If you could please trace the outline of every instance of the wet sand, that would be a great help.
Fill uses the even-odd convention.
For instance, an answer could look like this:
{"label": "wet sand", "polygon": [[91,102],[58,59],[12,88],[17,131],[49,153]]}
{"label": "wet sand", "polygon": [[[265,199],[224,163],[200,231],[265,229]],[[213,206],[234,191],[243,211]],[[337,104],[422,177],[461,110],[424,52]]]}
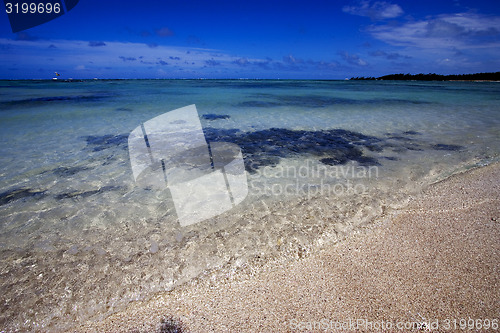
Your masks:
{"label": "wet sand", "polygon": [[228,269],[213,273],[147,301],[130,304],[126,310],[99,321],[88,322],[75,332],[255,332],[326,331],[388,331],[390,324],[395,332],[417,331],[428,328],[442,332],[462,331],[460,325],[474,318],[474,328],[487,324],[487,320],[500,320],[500,164],[495,164],[454,176],[431,186],[415,197],[403,208],[387,212],[373,223],[333,245],[326,245],[300,259],[285,257],[265,263],[253,262],[236,272]]}

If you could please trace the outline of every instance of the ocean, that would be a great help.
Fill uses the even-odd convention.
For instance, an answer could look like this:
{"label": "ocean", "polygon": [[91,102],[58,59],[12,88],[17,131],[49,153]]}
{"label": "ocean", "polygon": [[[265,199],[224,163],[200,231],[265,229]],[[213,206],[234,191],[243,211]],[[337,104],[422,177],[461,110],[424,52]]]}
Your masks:
{"label": "ocean", "polygon": [[[146,299],[217,270],[235,273],[241,267],[283,256],[298,259],[368,225],[392,209],[396,209],[428,185],[468,169],[489,164],[500,159],[500,82],[332,81],[258,80],[88,80],[84,81],[0,81],[0,283],[0,331],[66,330],[86,320],[97,320],[122,309],[133,301]],[[163,114],[195,103],[206,143],[227,142],[240,148],[248,194],[232,208],[190,225],[180,225],[175,192],[167,186],[151,186],[134,181],[128,135],[147,121]],[[195,189],[204,196],[204,184],[195,184]]]}

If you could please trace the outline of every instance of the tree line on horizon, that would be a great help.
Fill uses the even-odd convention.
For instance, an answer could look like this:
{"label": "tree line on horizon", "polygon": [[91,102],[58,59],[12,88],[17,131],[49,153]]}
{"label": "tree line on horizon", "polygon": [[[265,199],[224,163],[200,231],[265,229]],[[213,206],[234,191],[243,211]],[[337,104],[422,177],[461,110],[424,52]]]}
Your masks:
{"label": "tree line on horizon", "polygon": [[500,81],[500,72],[488,72],[486,73],[463,74],[449,75],[442,75],[433,73],[425,74],[422,73],[418,74],[391,74],[378,77],[353,77],[349,80],[405,80],[428,81],[474,81],[478,80],[495,81]]}

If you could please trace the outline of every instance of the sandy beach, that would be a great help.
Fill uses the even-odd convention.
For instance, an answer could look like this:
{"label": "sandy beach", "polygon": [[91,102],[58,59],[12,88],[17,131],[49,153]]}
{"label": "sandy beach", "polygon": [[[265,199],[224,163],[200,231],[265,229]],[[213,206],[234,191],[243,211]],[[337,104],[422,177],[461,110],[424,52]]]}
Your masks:
{"label": "sandy beach", "polygon": [[88,322],[75,331],[82,332],[241,332],[334,331],[419,331],[428,329],[432,331],[449,332],[472,328],[488,331],[497,324],[500,316],[500,163],[453,176],[430,186],[421,194],[412,198],[404,208],[388,212],[369,226],[334,245],[329,245],[300,259],[283,258],[261,264],[254,262],[237,272],[220,272],[209,275],[145,302],[132,303],[126,310],[99,321]]}

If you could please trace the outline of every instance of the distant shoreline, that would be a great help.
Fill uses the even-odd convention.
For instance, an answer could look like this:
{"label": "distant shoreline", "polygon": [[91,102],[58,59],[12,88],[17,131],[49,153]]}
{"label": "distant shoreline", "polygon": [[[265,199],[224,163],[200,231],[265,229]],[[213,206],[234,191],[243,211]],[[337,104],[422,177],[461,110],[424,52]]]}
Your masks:
{"label": "distant shoreline", "polygon": [[234,79],[230,78],[222,79],[190,79],[184,78],[180,79],[176,78],[159,78],[155,79],[143,78],[139,79],[135,78],[130,78],[122,79],[124,78],[114,79],[107,78],[97,79],[88,79],[84,78],[76,79],[60,79],[56,80],[48,79],[0,79],[0,82],[17,82],[52,83],[56,84],[65,83],[105,82],[114,81],[205,81],[209,82],[214,81],[232,81],[255,82],[309,82],[338,82],[361,81],[403,81],[418,82],[416,81],[433,82],[500,82],[500,78],[496,80],[476,79],[472,80],[461,79],[453,80],[449,79],[431,80],[403,79],[388,79],[376,78],[354,77],[356,78],[334,79]]}
{"label": "distant shoreline", "polygon": [[391,74],[378,77],[353,77],[349,80],[391,80],[414,81],[446,81],[469,82],[496,82],[500,81],[500,72],[489,72],[487,73],[461,74],[453,75],[442,75],[433,73],[425,74],[419,73],[421,74]]}

